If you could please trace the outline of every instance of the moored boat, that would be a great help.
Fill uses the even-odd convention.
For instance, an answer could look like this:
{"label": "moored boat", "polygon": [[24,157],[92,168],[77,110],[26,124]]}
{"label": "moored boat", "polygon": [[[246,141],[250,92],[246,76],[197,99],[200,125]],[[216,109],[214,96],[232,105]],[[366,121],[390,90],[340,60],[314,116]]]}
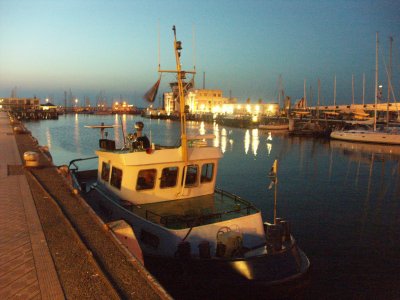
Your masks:
{"label": "moored boat", "polygon": [[365,130],[336,130],[331,133],[331,138],[336,139],[348,141],[359,142],[400,145],[400,129],[397,127],[382,127],[377,130],[377,117],[378,83],[378,43],[379,45],[378,33],[376,33],[376,57],[375,80],[375,99],[373,123],[373,128]]}
{"label": "moored boat", "polygon": [[286,118],[266,118],[262,119],[258,127],[259,129],[272,130],[289,130],[289,120]]}
{"label": "moored boat", "polygon": [[362,142],[384,144],[391,144],[400,145],[400,129],[396,127],[389,127],[387,128],[383,128],[380,130],[353,130],[333,131],[331,134],[331,138],[341,140],[357,142]]}
{"label": "moored boat", "polygon": [[[264,286],[290,281],[305,274],[309,268],[310,262],[291,234],[289,223],[274,214],[274,221],[270,223],[262,221],[261,211],[248,201],[216,187],[216,178],[222,153],[219,147],[208,146],[208,140],[214,137],[210,135],[187,136],[186,131],[186,123],[184,111],[185,102],[181,100],[181,145],[177,147],[164,146],[151,143],[143,133],[143,123],[137,122],[137,135],[128,135],[126,142],[121,148],[117,148],[114,140],[101,138],[96,153],[98,160],[98,170],[80,171],[78,166],[80,159],[71,162],[70,167],[74,182],[87,202],[107,220],[123,219],[129,224],[137,238],[147,267],[166,265],[170,267],[185,268],[185,273],[194,277],[206,274],[207,280],[234,287],[251,285]],[[185,98],[181,82],[184,72],[180,68],[180,60],[181,42],[176,40],[176,31],[174,26],[174,45],[180,100]],[[173,276],[172,269],[160,271],[166,276]]]}

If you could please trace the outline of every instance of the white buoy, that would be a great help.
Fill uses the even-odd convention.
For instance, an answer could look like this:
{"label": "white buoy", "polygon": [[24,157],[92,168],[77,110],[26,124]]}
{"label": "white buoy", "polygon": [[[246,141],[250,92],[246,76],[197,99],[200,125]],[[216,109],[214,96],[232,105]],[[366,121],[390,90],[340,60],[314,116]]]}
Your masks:
{"label": "white buoy", "polygon": [[30,151],[28,151],[24,153],[23,157],[25,162],[25,166],[30,167],[38,167],[39,165],[39,154],[36,152]]}

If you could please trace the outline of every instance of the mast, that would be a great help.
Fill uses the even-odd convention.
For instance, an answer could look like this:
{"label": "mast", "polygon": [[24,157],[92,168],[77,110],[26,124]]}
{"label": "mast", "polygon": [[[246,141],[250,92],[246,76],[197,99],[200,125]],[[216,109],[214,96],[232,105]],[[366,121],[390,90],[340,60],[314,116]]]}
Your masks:
{"label": "mast", "polygon": [[363,95],[362,102],[364,106],[365,96],[365,73],[363,73]]}
{"label": "mast", "polygon": [[375,76],[375,96],[374,115],[374,131],[376,131],[377,115],[377,106],[378,88],[378,53],[379,35],[377,31],[376,34],[376,57]]}
{"label": "mast", "polygon": [[387,106],[387,126],[389,126],[389,112],[390,94],[391,90],[392,86],[391,87],[392,83],[392,48],[393,38],[391,35],[389,38],[390,43],[389,54],[389,59],[388,78],[388,87]]}
{"label": "mast", "polygon": [[163,73],[177,73],[178,89],[178,95],[180,111],[181,138],[182,156],[183,160],[186,164],[188,159],[187,154],[187,140],[186,127],[185,104],[185,98],[183,84],[183,80],[186,74],[196,74],[196,70],[190,71],[182,71],[181,68],[180,58],[182,47],[181,41],[177,41],[176,34],[176,29],[175,24],[172,29],[174,33],[174,49],[176,61],[176,70],[161,70],[159,65],[158,72]]}
{"label": "mast", "polygon": [[320,98],[320,89],[321,85],[320,83],[320,79],[318,79],[318,97],[317,112],[317,123],[319,119],[319,114]]}
{"label": "mast", "polygon": [[176,60],[176,65],[178,84],[179,96],[178,94],[179,99],[180,109],[181,132],[182,154],[182,158],[186,163],[188,158],[187,155],[187,142],[186,127],[185,106],[185,102],[182,79],[185,73],[181,71],[180,55],[181,55],[180,51],[182,50],[181,42],[176,40],[176,29],[174,24],[173,29],[174,35],[174,48]]}
{"label": "mast", "polygon": [[352,103],[354,107],[354,74],[352,74]]}
{"label": "mast", "polygon": [[282,88],[282,76],[280,73],[278,82],[278,101],[279,111],[281,107]]}
{"label": "mast", "polygon": [[304,79],[304,107],[307,108],[306,92],[306,79]]}
{"label": "mast", "polygon": [[336,111],[336,74],[334,77],[334,108]]}

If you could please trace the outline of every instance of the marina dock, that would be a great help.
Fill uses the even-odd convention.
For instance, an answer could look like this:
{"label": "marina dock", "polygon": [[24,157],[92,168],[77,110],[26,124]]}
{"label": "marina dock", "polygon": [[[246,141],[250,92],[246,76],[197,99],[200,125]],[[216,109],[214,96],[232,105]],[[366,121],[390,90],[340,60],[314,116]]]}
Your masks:
{"label": "marina dock", "polygon": [[[0,157],[0,212],[2,228],[0,232],[0,299],[20,298],[26,299],[104,298],[111,299],[170,299],[169,295],[133,256],[128,253],[78,195],[73,192],[67,182],[44,153],[39,150],[36,140],[28,133],[15,133],[10,125],[9,116],[4,112],[0,112],[0,146],[2,150]],[[39,167],[29,168],[24,166],[22,158],[25,151],[36,151],[39,155]]]}

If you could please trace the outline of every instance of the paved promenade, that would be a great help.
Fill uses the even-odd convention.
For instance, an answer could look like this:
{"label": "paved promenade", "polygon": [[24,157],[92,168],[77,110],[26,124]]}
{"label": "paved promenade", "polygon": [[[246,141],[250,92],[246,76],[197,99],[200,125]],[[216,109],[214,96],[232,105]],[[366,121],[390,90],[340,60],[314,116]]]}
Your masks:
{"label": "paved promenade", "polygon": [[1,228],[0,233],[0,299],[18,298],[23,299],[64,299],[64,295],[49,251],[27,180],[24,174],[20,157],[8,116],[5,112],[0,112],[0,224]]}

